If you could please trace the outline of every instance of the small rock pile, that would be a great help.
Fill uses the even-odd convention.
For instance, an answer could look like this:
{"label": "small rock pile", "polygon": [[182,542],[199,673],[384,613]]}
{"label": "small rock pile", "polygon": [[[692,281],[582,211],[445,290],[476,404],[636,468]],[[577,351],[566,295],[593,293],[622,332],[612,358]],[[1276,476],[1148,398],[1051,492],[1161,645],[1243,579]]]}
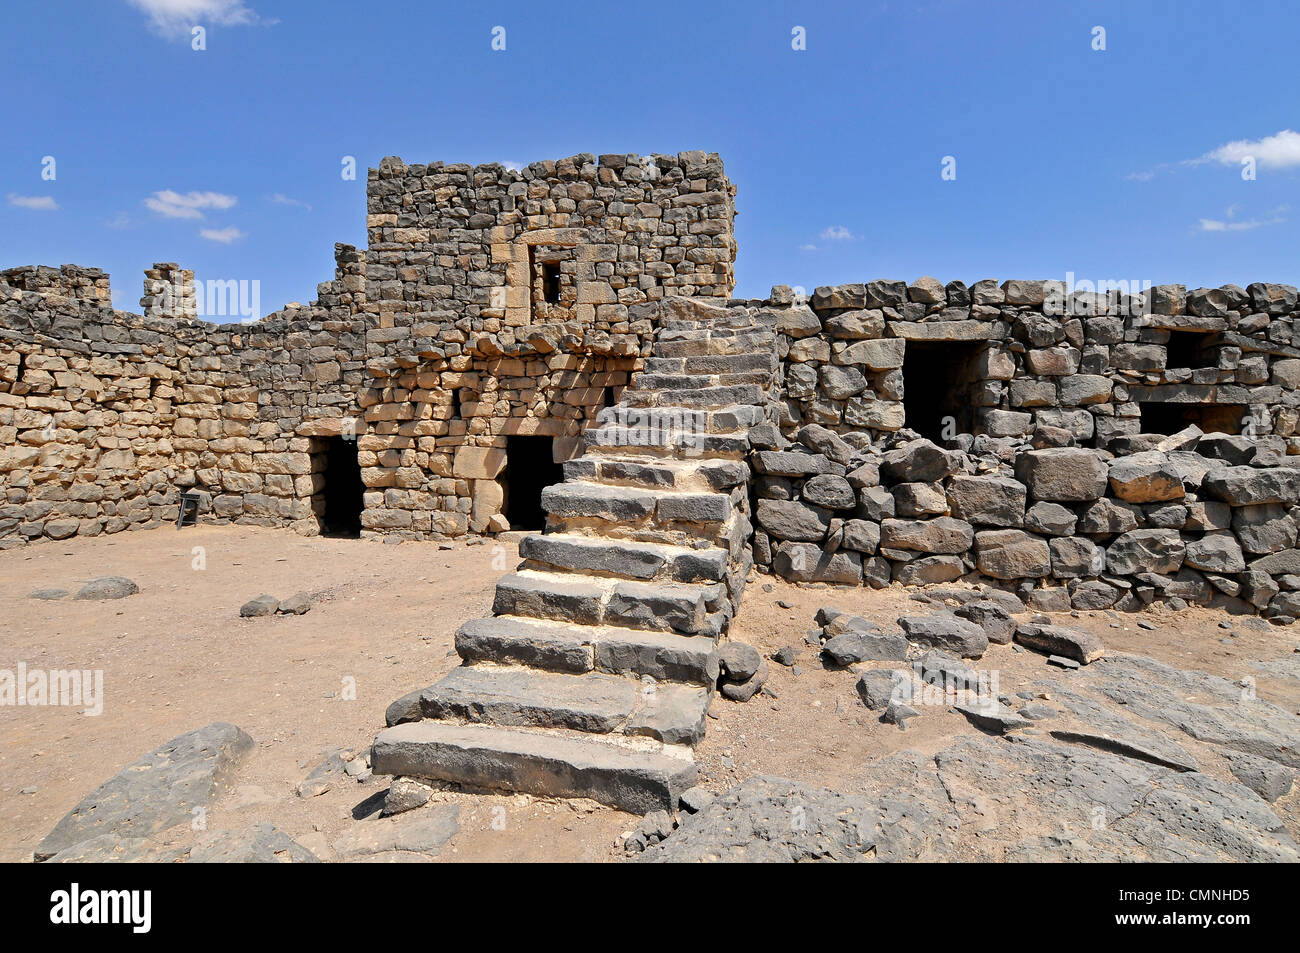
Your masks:
{"label": "small rock pile", "polygon": [[260,595],[242,605],[239,612],[242,618],[255,618],[276,615],[304,615],[311,609],[311,597],[308,593],[300,592],[282,602],[269,594]]}

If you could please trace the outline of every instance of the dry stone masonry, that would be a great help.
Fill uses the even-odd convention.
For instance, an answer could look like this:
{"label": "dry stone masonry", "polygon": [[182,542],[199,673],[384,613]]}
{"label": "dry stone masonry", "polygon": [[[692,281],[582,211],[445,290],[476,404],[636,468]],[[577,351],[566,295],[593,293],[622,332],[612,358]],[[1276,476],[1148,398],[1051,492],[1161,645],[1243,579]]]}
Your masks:
{"label": "dry stone masonry", "polygon": [[[370,759],[376,774],[602,800],[637,812],[672,811],[696,779],[692,753],[716,693],[744,702],[762,687],[767,662],[741,645],[721,647],[752,568],[804,583],[870,586],[966,583],[980,596],[954,613],[903,617],[889,632],[852,618],[821,617],[824,656],[836,664],[929,652],[929,668],[956,671],[994,642],[1014,639],[1071,667],[1093,663],[1100,649],[1044,622],[1013,623],[1017,610],[1138,609],[1157,601],[1206,604],[1287,623],[1300,616],[1300,306],[1293,286],[1069,288],[1054,281],[879,281],[819,288],[807,299],[780,285],[764,300],[734,300],[734,194],[718,155],[690,151],[673,156],[580,155],[514,169],[384,159],[368,176],[367,249],[335,245],[336,271],[314,299],[245,324],[207,324],[215,302],[245,301],[237,282],[200,282],[174,262],[146,271],[141,315],[112,309],[108,275],[91,268],[22,267],[0,272],[0,548],[174,523],[184,493],[198,501],[201,519],[402,541],[524,530],[518,569],[498,581],[491,615],[464,625],[455,640],[464,664],[438,683],[394,701]],[[915,710],[885,706],[900,727]]]}
{"label": "dry stone masonry", "polygon": [[1267,284],[1188,291],[1181,286],[1157,286],[1137,295],[1066,292],[1062,282],[948,283],[925,278],[820,288],[805,303],[784,286],[748,308],[776,320],[784,381],[780,423],[750,432],[756,493],[755,562],[795,581],[870,585],[943,583],[960,579],[1014,590],[1037,609],[1138,609],[1157,599],[1208,604],[1290,621],[1300,614],[1300,550],[1296,549],[1300,494],[1300,457],[1296,288]]}
{"label": "dry stone masonry", "polygon": [[[336,245],[337,273],[309,306],[293,304],[249,325],[215,325],[198,320],[195,275],[170,262],[147,271],[142,316],[112,309],[108,275],[79,266],[14,268],[0,275],[0,548],[174,522],[181,492],[200,493],[202,520],[291,527],[301,533],[337,532],[404,539],[441,538],[540,523],[537,495],[572,455],[596,412],[615,403],[650,344],[655,310],[668,294],[725,300],[734,283],[733,188],[716,155],[690,151],[676,156],[578,156],[511,171],[497,165],[409,165],[390,157],[368,175],[368,250]],[[209,313],[230,313],[236,282],[207,282],[203,297]]]}

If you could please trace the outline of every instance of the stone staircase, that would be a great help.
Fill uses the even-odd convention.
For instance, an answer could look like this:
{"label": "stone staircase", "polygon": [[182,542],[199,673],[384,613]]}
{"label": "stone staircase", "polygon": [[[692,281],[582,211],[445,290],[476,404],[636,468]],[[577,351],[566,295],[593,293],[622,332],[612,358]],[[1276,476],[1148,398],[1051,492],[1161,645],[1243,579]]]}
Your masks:
{"label": "stone staircase", "polygon": [[615,407],[606,409],[584,436],[584,454],[564,465],[565,481],[544,490],[547,530],[520,540],[521,565],[497,583],[492,616],[465,623],[455,637],[463,665],[419,695],[418,719],[387,727],[374,742],[372,761],[375,773],[451,781],[474,787],[593,799],[637,813],[676,808],[680,793],[696,782],[692,746],[701,740],[718,675],[717,646],[739,604],[750,567],[748,428],[772,418],[779,366],[771,325],[755,324],[749,312],[675,298],[665,305],[651,356]]}

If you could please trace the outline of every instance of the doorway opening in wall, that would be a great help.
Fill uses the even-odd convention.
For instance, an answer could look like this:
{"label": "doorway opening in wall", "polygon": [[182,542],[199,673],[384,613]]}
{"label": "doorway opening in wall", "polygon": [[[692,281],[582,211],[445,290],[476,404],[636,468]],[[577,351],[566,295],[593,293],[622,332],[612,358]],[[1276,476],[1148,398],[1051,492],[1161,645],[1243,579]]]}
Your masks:
{"label": "doorway opening in wall", "polygon": [[364,490],[357,454],[357,442],[339,437],[329,437],[317,441],[313,470],[318,474],[317,488],[313,498],[313,510],[317,517],[322,535],[334,537],[360,538]]}
{"label": "doorway opening in wall", "polygon": [[546,436],[508,436],[507,441],[507,461],[501,478],[504,488],[503,511],[512,529],[527,530],[540,530],[545,528],[545,514],[541,506],[541,494],[546,487],[563,481],[563,466],[554,461],[553,438]]}
{"label": "doorway opening in wall", "polygon": [[973,433],[975,420],[972,399],[975,360],[981,348],[985,346],[983,342],[937,342],[908,340],[905,346],[903,370],[905,426],[940,445],[955,434]]}
{"label": "doorway opening in wall", "polygon": [[1166,369],[1194,369],[1213,366],[1206,352],[1206,346],[1214,335],[1208,333],[1191,331],[1170,331],[1166,349]]}
{"label": "doorway opening in wall", "polygon": [[560,262],[543,262],[541,266],[543,301],[550,304],[560,304]]}
{"label": "doorway opening in wall", "polygon": [[1249,409],[1246,405],[1199,403],[1182,403],[1146,401],[1139,403],[1140,419],[1140,432],[1146,434],[1172,435],[1194,424],[1206,433],[1240,434]]}

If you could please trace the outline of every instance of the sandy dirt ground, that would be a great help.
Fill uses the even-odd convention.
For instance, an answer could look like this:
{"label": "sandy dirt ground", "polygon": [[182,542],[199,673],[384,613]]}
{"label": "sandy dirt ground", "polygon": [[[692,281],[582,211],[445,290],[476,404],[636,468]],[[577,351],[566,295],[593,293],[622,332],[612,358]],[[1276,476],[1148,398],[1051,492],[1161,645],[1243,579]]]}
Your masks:
{"label": "sandy dirt ground", "polygon": [[[375,806],[388,780],[352,781],[316,798],[300,799],[293,790],[326,753],[339,746],[362,751],[383,725],[384,708],[398,696],[436,680],[457,664],[452,637],[462,621],[489,613],[494,582],[517,563],[516,537],[439,549],[436,544],[301,538],[281,530],[200,526],[178,532],[170,527],[0,552],[0,668],[99,669],[104,673],[103,713],[93,717],[62,707],[0,707],[0,861],[26,860],[37,843],[82,797],[126,765],[176,735],[218,720],[239,725],[258,745],[241,770],[237,784],[209,813],[209,831],[270,822],[328,859],[329,845]],[[927,611],[903,590],[804,588],[754,575],[731,636],[770,654],[785,645],[800,646],[799,673],[771,662],[768,689],[746,704],[715,700],[706,738],[697,751],[702,784],[717,791],[760,772],[848,790],[864,763],[903,748],[936,751],[956,734],[973,730],[962,717],[944,710],[926,711],[903,732],[879,721],[858,702],[854,671],[826,669],[803,639],[818,606],[829,605],[887,624],[899,615]],[[595,861],[621,859],[620,834],[636,826],[637,818],[590,802],[439,792],[437,799],[461,801],[461,829],[437,858],[443,861]],[[1300,707],[1300,681],[1263,675],[1246,663],[1288,656],[1296,647],[1294,631],[1234,622],[1232,633],[1217,626],[1224,616],[1204,610],[1156,611],[1137,616],[1087,612],[1055,619],[1096,630],[1110,649],[1145,653],[1168,663],[1237,678],[1256,677],[1260,696],[1296,712]],[[1035,654],[995,645],[975,667],[998,672],[1002,692],[1015,692],[1033,679],[1060,675]],[[40,601],[27,596],[39,587],[75,590],[92,577],[128,576],[142,588],[136,596],[108,602]],[[264,592],[283,599],[302,590],[314,596],[307,615],[240,619],[239,605]]]}

